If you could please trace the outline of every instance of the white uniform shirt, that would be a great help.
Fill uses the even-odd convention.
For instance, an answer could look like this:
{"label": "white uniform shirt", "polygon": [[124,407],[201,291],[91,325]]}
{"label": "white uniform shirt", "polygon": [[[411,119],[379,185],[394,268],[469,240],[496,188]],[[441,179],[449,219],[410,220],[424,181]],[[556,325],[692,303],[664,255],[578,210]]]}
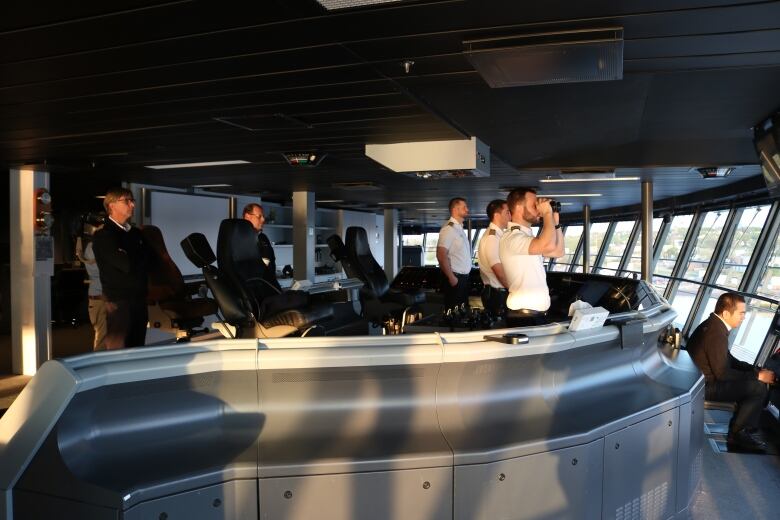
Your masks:
{"label": "white uniform shirt", "polygon": [[480,240],[478,247],[478,258],[481,278],[484,284],[496,288],[504,288],[491,267],[501,262],[499,255],[499,242],[504,232],[500,227],[491,222],[488,228]]}
{"label": "white uniform shirt", "polygon": [[526,309],[544,312],[550,308],[550,299],[542,255],[535,255],[529,254],[530,244],[534,237],[530,228],[514,223],[510,223],[510,227],[501,238],[499,244],[499,256],[509,284],[508,290],[507,307],[512,310]]}
{"label": "white uniform shirt", "polygon": [[472,263],[471,259],[472,253],[470,243],[462,225],[455,218],[450,218],[448,222],[441,228],[438,239],[437,247],[444,247],[448,252],[448,256],[453,273],[458,274],[470,274]]}
{"label": "white uniform shirt", "polygon": [[85,248],[82,256],[85,268],[89,277],[88,296],[97,296],[102,294],[102,288],[99,275],[99,270],[95,260],[92,242],[90,241]]}

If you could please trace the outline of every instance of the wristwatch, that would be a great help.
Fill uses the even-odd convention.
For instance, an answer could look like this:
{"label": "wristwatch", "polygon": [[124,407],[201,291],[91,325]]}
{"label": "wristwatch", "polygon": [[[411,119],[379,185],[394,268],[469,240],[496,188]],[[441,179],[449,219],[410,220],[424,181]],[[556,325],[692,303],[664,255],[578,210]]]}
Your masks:
{"label": "wristwatch", "polygon": [[563,226],[560,224],[556,224],[555,227],[555,229],[561,229]]}

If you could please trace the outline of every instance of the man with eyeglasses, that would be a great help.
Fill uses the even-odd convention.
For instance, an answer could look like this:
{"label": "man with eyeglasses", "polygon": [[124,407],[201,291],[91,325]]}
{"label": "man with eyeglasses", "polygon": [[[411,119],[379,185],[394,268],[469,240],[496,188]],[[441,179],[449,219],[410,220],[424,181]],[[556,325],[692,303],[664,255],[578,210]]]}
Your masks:
{"label": "man with eyeglasses", "polygon": [[107,333],[105,339],[105,347],[110,350],[144,345],[148,318],[147,301],[147,279],[148,265],[151,258],[149,249],[142,237],[140,230],[129,223],[136,205],[132,192],[124,188],[113,188],[107,192],[103,203],[108,217],[102,229],[95,233],[93,243],[94,254],[99,270],[106,310]]}
{"label": "man with eyeglasses", "polygon": [[280,294],[282,290],[276,276],[276,271],[275,254],[270,240],[263,231],[263,226],[265,222],[263,207],[256,203],[251,203],[246,205],[243,211],[243,218],[251,223],[257,235],[259,253],[265,268],[262,277],[267,284],[267,288],[264,292],[265,295]]}

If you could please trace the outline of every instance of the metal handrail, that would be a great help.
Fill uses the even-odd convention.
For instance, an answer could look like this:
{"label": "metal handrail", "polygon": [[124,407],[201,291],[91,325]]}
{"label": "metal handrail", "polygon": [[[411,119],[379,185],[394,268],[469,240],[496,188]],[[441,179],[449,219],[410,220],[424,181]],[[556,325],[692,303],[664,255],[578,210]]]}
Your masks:
{"label": "metal handrail", "polygon": [[[713,289],[734,293],[742,296],[767,302],[773,305],[780,306],[780,300],[775,299],[760,295],[741,291],[734,289],[714,284],[705,283],[685,278],[675,277],[668,275],[654,274],[651,276],[656,277],[663,278],[674,281],[687,282]],[[642,274],[638,271],[626,270],[622,270],[622,272],[640,275]],[[582,264],[576,264],[556,263],[556,265],[565,265],[569,266],[574,265],[580,266]],[[603,267],[599,267],[599,269],[618,271],[617,269]]]}

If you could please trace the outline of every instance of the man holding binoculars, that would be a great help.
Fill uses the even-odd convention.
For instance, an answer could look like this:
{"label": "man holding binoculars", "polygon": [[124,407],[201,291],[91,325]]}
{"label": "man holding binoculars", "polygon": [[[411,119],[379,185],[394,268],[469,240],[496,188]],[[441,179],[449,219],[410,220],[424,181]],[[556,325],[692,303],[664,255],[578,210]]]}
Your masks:
{"label": "man holding binoculars", "polygon": [[[544,324],[548,322],[546,313],[550,306],[550,298],[543,258],[558,258],[564,255],[564,242],[559,219],[560,203],[547,198],[537,198],[535,189],[530,188],[518,188],[509,193],[507,202],[512,218],[507,231],[501,238],[499,244],[499,256],[509,284],[507,302],[507,324],[512,327]],[[542,227],[538,236],[534,237],[530,227],[541,222]]]}

